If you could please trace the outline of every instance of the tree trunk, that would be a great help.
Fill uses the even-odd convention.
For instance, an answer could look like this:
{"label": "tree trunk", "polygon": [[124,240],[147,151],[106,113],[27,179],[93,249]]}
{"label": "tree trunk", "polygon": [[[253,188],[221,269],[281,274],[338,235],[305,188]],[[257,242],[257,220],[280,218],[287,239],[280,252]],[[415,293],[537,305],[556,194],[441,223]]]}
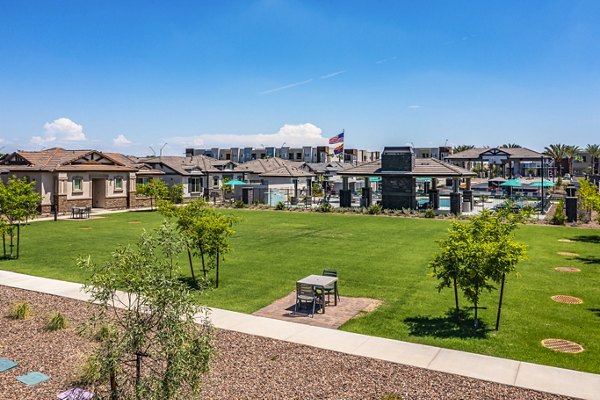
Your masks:
{"label": "tree trunk", "polygon": [[190,268],[193,282],[196,283],[196,280],[193,266],[192,255],[189,246],[187,246],[187,251]]}
{"label": "tree trunk", "polygon": [[110,387],[111,392],[110,399],[113,400],[117,400],[119,396],[118,394],[116,377],[114,371],[110,371]]}
{"label": "tree trunk", "polygon": [[503,298],[503,294],[505,281],[505,273],[503,273],[502,277],[500,295],[498,308],[495,331],[496,330],[497,332],[499,330],[499,326],[501,314],[501,310]]}
{"label": "tree trunk", "polygon": [[474,327],[477,328],[478,326],[478,307],[477,302],[474,302]]}
{"label": "tree trunk", "polygon": [[2,235],[3,245],[3,255],[5,259],[6,257],[6,241],[5,234],[3,231]]}
{"label": "tree trunk", "polygon": [[456,277],[453,278],[454,288],[455,301],[456,311],[456,316],[457,322],[461,323],[460,322],[460,313],[458,295],[457,284]]}
{"label": "tree trunk", "polygon": [[202,268],[204,280],[206,280],[207,276],[207,270],[205,264],[205,258],[203,246],[200,243],[199,247],[201,256],[202,266]]}
{"label": "tree trunk", "polygon": [[20,223],[18,223],[17,226],[17,245],[16,256],[17,260],[19,258],[20,244]]}
{"label": "tree trunk", "polygon": [[218,288],[219,284],[219,251],[217,247],[216,254],[216,288]]}

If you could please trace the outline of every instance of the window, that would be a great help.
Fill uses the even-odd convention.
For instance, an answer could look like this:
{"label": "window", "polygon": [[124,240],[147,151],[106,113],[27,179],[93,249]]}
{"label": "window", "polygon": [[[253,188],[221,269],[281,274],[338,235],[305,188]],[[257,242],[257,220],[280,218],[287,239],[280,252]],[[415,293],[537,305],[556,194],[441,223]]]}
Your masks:
{"label": "window", "polygon": [[202,186],[201,182],[201,178],[197,177],[192,177],[188,178],[188,189],[190,193],[197,193],[201,191]]}
{"label": "window", "polygon": [[73,180],[73,192],[81,192],[83,191],[82,186],[82,178],[80,177],[74,177]]}
{"label": "window", "polygon": [[213,185],[214,187],[218,187],[219,183],[219,179],[218,177],[214,177],[213,180]]}
{"label": "window", "polygon": [[121,176],[117,176],[116,178],[115,176],[115,190],[118,191],[122,191],[123,189],[123,179]]}
{"label": "window", "polygon": [[148,177],[137,177],[136,181],[137,185],[145,185],[149,183],[150,178]]}

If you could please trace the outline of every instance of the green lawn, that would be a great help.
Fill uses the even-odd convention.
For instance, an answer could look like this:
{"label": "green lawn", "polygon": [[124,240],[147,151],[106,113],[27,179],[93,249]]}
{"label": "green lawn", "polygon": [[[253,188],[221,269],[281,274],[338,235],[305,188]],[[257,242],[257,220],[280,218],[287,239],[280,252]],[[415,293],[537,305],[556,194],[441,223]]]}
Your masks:
{"label": "green lawn", "polygon": [[[518,274],[508,277],[500,331],[472,330],[471,312],[463,301],[469,319],[459,327],[446,315],[454,303],[451,290],[437,293],[435,280],[428,276],[428,263],[437,251],[436,240],[444,238],[449,221],[350,215],[237,210],[224,211],[242,217],[232,241],[233,252],[228,254],[221,271],[221,287],[202,296],[202,301],[210,306],[250,313],[293,291],[296,280],[311,273],[319,273],[325,268],[338,269],[341,295],[379,298],[385,303],[378,310],[350,321],[341,328],[349,331],[592,372],[600,372],[600,230],[544,226],[523,226],[516,235],[529,245],[529,259],[518,265]],[[86,278],[75,266],[75,257],[89,254],[97,263],[106,260],[117,245],[134,241],[142,230],[155,228],[162,220],[160,213],[130,212],[87,221],[35,222],[23,228],[20,260],[0,261],[0,268],[30,274],[80,282]],[[586,350],[579,354],[564,354],[545,349],[539,344],[543,338],[563,338],[582,344]],[[479,314],[485,327],[494,327],[498,293],[484,296],[481,306],[490,307]],[[554,294],[577,296],[585,302],[580,305],[558,304],[549,299]],[[553,270],[558,266],[575,266],[582,269],[582,273],[560,273]],[[558,256],[559,251],[578,252],[579,257]],[[558,242],[562,238],[571,238],[573,243]]]}

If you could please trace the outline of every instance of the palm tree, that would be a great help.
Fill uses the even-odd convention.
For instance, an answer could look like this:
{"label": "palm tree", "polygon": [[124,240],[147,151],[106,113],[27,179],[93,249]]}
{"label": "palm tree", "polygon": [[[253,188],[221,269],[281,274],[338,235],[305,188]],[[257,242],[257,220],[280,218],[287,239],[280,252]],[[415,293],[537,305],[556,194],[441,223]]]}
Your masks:
{"label": "palm tree", "polygon": [[522,148],[522,146],[518,144],[514,143],[506,143],[508,144],[503,144],[499,147],[502,148]]}
{"label": "palm tree", "polygon": [[565,146],[565,155],[568,160],[569,173],[573,175],[573,163],[574,159],[577,159],[582,150],[579,146],[573,145],[569,145]]}
{"label": "palm tree", "polygon": [[555,167],[559,168],[558,169],[558,176],[562,176],[562,160],[566,157],[565,151],[567,146],[562,144],[552,144],[544,148],[544,154],[548,156],[553,159]]}
{"label": "palm tree", "polygon": [[454,154],[458,153],[475,148],[475,146],[473,145],[460,145],[455,147],[454,148]]}
{"label": "palm tree", "polygon": [[599,159],[600,157],[600,145],[596,144],[588,144],[585,150],[590,156],[591,157],[592,175],[596,174],[598,172],[595,168],[595,161]]}

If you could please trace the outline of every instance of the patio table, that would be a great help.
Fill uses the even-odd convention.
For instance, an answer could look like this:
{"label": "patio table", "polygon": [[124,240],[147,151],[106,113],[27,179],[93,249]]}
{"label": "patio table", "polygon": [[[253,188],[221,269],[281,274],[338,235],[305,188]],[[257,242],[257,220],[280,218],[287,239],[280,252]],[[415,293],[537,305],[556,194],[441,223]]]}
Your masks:
{"label": "patio table", "polygon": [[75,218],[79,219],[83,218],[83,209],[78,207],[73,207],[72,210],[72,218],[75,219]]}
{"label": "patio table", "polygon": [[[313,288],[318,289],[323,289],[328,286],[335,286],[335,300],[334,305],[338,306],[337,305],[337,283],[338,279],[337,277],[318,275],[310,275],[296,282],[299,283],[313,286]],[[323,300],[323,313],[325,313],[325,303]]]}

